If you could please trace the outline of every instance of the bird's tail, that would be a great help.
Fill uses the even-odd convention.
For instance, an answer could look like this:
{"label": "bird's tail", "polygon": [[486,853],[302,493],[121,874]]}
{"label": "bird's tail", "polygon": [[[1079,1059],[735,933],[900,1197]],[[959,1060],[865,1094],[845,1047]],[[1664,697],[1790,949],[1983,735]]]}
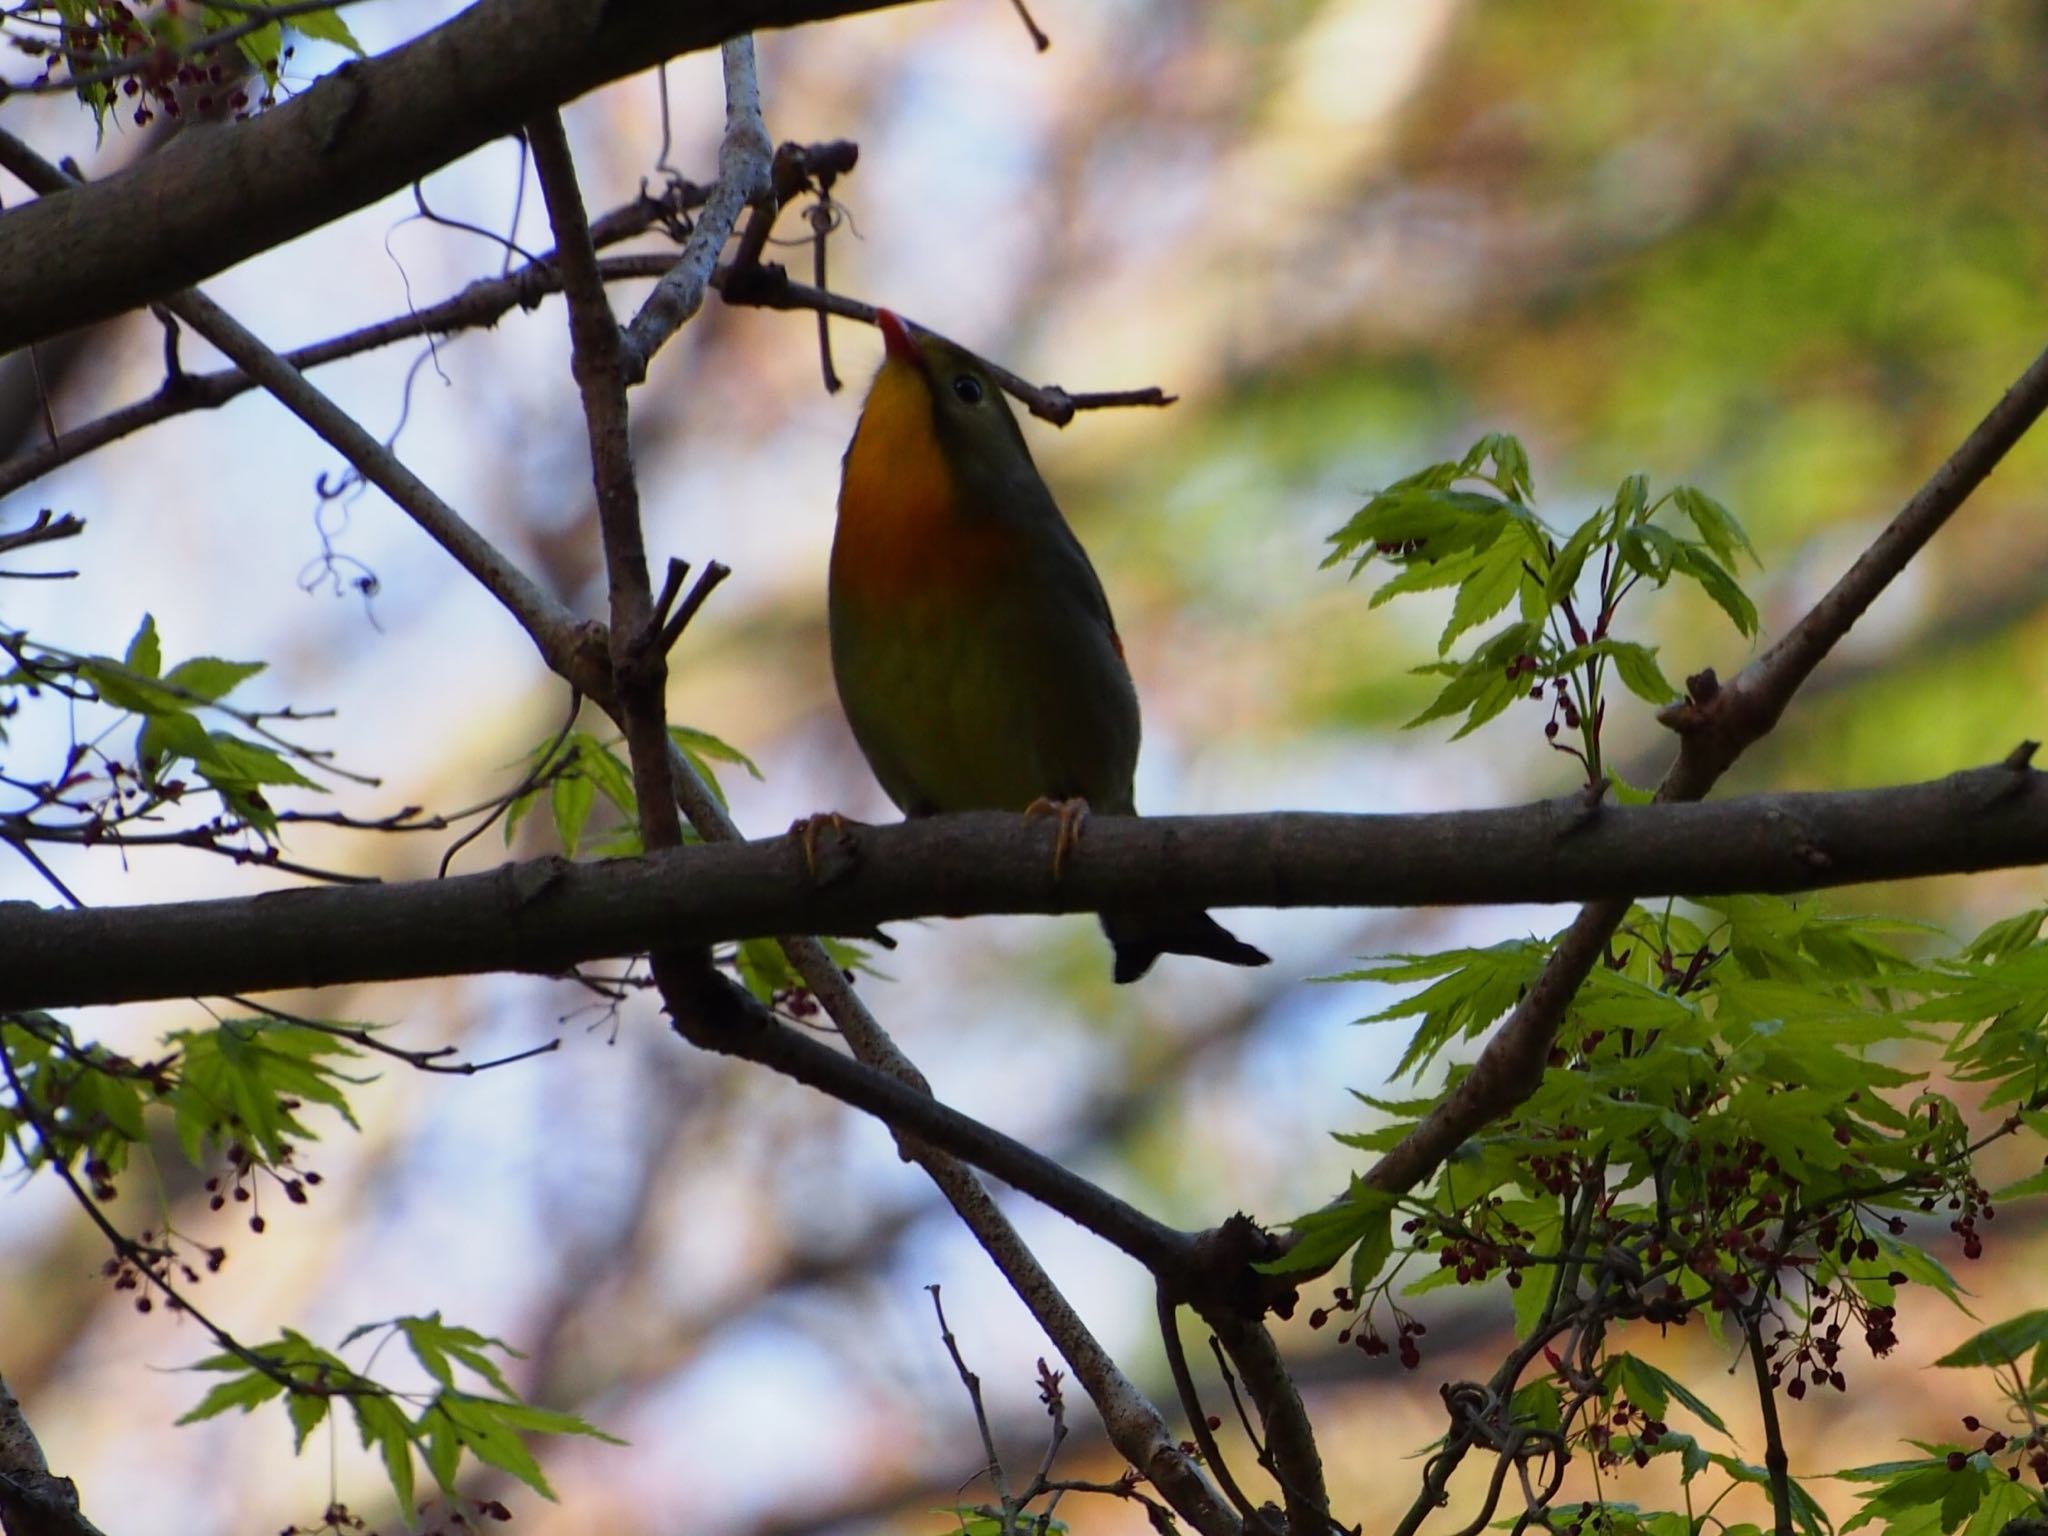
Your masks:
{"label": "bird's tail", "polygon": [[1114,949],[1114,981],[1127,984],[1143,976],[1161,954],[1172,953],[1205,958],[1240,966],[1258,966],[1270,963],[1270,956],[1234,936],[1202,910],[1159,914],[1103,913],[1101,924]]}

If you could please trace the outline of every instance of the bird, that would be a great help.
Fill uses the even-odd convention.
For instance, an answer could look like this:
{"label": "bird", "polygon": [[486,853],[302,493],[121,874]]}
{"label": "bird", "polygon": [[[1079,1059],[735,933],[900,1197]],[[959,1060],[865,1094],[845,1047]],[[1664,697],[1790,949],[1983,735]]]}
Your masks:
{"label": "bird", "polygon": [[[1102,584],[1032,459],[1018,424],[988,368],[963,349],[882,309],[877,315],[886,350],[844,457],[828,583],[828,629],[835,686],[856,742],[885,793],[910,818],[969,809],[1056,813],[1055,874],[1088,812],[1135,815],[1133,783],[1141,738],[1138,698]],[[1267,965],[1269,956],[1238,939],[1198,907],[1102,912],[1118,984],[1135,981],[1165,952],[1244,966]]]}

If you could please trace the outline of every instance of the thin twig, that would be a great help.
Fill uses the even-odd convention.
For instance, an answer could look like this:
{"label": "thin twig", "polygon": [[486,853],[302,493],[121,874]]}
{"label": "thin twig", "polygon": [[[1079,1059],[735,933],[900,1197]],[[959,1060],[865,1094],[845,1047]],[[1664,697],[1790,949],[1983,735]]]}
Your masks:
{"label": "thin twig", "polygon": [[675,603],[682,594],[682,586],[691,569],[689,561],[671,556],[667,562],[662,586],[652,602],[652,620],[655,625],[664,628]]}
{"label": "thin twig", "polygon": [[82,533],[86,525],[80,518],[68,513],[56,517],[47,507],[40,510],[28,526],[0,535],[0,554],[6,554],[36,545],[74,537]]}
{"label": "thin twig", "polygon": [[980,1377],[965,1362],[943,1311],[940,1286],[935,1283],[925,1286],[933,1302],[943,1344],[969,1397],[985,1457],[985,1470],[1003,1508],[1006,1528],[1017,1507],[1011,1497],[996,1448],[981,1389]]}
{"label": "thin twig", "polygon": [[[813,259],[813,282],[818,291],[829,289],[827,256],[828,238],[833,222],[830,206],[823,199],[810,210],[809,219],[812,235]],[[831,346],[829,315],[820,308],[816,317],[819,356],[823,386],[828,394],[836,394],[843,386],[835,366]]]}
{"label": "thin twig", "polygon": [[1281,1488],[1289,1531],[1296,1536],[1314,1536],[1326,1530],[1341,1530],[1329,1513],[1329,1499],[1320,1455],[1307,1409],[1265,1324],[1212,1305],[1201,1314],[1214,1331],[1212,1342],[1221,1365],[1225,1351],[1236,1363],[1266,1433],[1265,1446],[1252,1437],[1260,1462]]}
{"label": "thin twig", "polygon": [[1162,1283],[1155,1286],[1155,1300],[1158,1324],[1169,1371],[1188,1421],[1192,1441],[1217,1484],[1251,1531],[1259,1529],[1263,1524],[1257,1508],[1238,1485],[1222,1455],[1208,1415],[1201,1402],[1187,1360],[1178,1325],[1178,1310]]}
{"label": "thin twig", "polygon": [[422,1050],[410,1050],[387,1043],[364,1027],[340,1024],[287,1011],[249,998],[230,994],[225,1000],[251,1012],[350,1042],[376,1053],[402,1062],[418,1071],[468,1077],[558,1051],[562,1041],[558,1038],[526,1049],[482,1061],[452,1062],[441,1059],[455,1053],[456,1047],[446,1046]]}
{"label": "thin twig", "polygon": [[718,182],[670,272],[661,279],[625,332],[623,362],[629,382],[641,381],[654,354],[699,310],[716,262],[743,208],[770,190],[773,147],[762,118],[752,35],[742,35],[721,45],[727,105],[726,130],[720,147]]}
{"label": "thin twig", "polygon": [[[564,673],[593,697],[609,697],[610,681],[601,653],[593,651],[589,632],[382,445],[286,361],[195,288],[165,299],[165,306],[238,365],[347,459],[357,472],[384,491],[516,618]],[[44,195],[79,184],[9,135],[0,134],[8,167]]]}
{"label": "thin twig", "polygon": [[665,714],[666,662],[656,621],[631,453],[623,340],[599,274],[569,146],[559,115],[549,112],[528,125],[527,137],[555,236],[568,307],[573,369],[583,408],[606,571],[610,616],[608,639],[611,679],[636,791],[642,846],[650,851],[679,846],[683,837],[671,784]]}
{"label": "thin twig", "polygon": [[1044,52],[1051,47],[1051,39],[1038,25],[1027,7],[1025,0],[1011,0],[1012,7],[1019,19],[1025,27],[1037,51]]}
{"label": "thin twig", "polygon": [[571,733],[582,708],[583,699],[580,691],[571,683],[569,706],[562,725],[544,750],[533,759],[533,764],[515,787],[497,801],[494,809],[475,827],[456,839],[444,852],[437,869],[437,878],[446,878],[453,860],[461,850],[480,836],[525,795],[537,789],[553,775],[567,770],[568,763],[556,764],[554,760]]}
{"label": "thin twig", "polygon": [[1744,1312],[1746,1348],[1752,1362],[1765,1441],[1765,1468],[1769,1479],[1774,1513],[1774,1536],[1795,1536],[1788,1458],[1761,1334],[1761,1316],[1764,1309],[1761,1290],[1757,1304]]}
{"label": "thin twig", "polygon": [[[729,280],[734,274],[723,268],[712,279],[728,304],[789,310],[808,310],[876,325],[879,307],[849,296],[794,282],[779,265],[764,264],[739,275],[737,283]],[[973,360],[1034,415],[1057,426],[1066,426],[1081,411],[1109,408],[1171,406],[1179,398],[1156,386],[1114,391],[1070,392],[1057,385],[1035,385],[1006,367],[940,336]],[[917,326],[922,333],[939,337],[937,332]]]}
{"label": "thin twig", "polygon": [[708,563],[682,604],[662,625],[659,641],[660,648],[665,652],[673,650],[685,630],[711,594],[731,573],[728,567],[715,560]]}

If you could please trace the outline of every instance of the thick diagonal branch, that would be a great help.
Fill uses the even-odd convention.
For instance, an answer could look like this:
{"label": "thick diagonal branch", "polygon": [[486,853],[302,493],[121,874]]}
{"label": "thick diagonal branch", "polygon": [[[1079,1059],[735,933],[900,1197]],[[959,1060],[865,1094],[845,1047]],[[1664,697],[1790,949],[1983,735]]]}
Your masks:
{"label": "thick diagonal branch", "polygon": [[[1117,1450],[1204,1536],[1241,1536],[1242,1523],[1171,1434],[1162,1416],[1100,1344],[992,1198],[964,1156],[1035,1195],[1048,1182],[1075,1181],[1080,1205],[1050,1203],[1099,1233],[1108,1234],[1090,1219],[1107,1213],[1143,1245],[1119,1243],[1156,1275],[1187,1270],[1189,1251],[1181,1236],[1034,1152],[998,1168],[957,1141],[931,1136],[929,1128],[877,1113],[897,1137],[900,1151],[924,1170],[1053,1342],[1095,1405]],[[923,1076],[895,1044],[817,939],[791,935],[779,939],[788,960],[840,1030],[857,1059],[843,1067],[861,1069],[900,1091],[919,1120],[933,1101]],[[708,845],[731,847],[740,837],[739,828],[679,750],[673,768],[683,811]],[[762,1038],[763,1031],[707,1030],[679,1015],[677,1025],[709,1049],[743,1050],[746,1037]],[[790,1054],[817,1044],[791,1032]],[[812,1085],[833,1091],[823,1080]]]}
{"label": "thick diagonal branch", "polygon": [[686,5],[667,0],[478,0],[438,27],[379,57],[342,66],[295,97],[246,122],[177,137],[158,154],[116,176],[0,214],[0,353],[105,318],[165,296],[383,197],[598,86],[743,34],[874,9],[899,0],[713,0]]}

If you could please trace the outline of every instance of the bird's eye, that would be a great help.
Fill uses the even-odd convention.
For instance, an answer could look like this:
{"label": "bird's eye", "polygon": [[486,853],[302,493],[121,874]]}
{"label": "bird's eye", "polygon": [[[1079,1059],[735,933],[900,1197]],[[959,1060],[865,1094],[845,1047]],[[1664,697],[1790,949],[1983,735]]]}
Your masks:
{"label": "bird's eye", "polygon": [[977,405],[984,399],[984,391],[981,382],[972,375],[963,374],[955,377],[952,383],[952,389],[958,399],[967,405]]}

